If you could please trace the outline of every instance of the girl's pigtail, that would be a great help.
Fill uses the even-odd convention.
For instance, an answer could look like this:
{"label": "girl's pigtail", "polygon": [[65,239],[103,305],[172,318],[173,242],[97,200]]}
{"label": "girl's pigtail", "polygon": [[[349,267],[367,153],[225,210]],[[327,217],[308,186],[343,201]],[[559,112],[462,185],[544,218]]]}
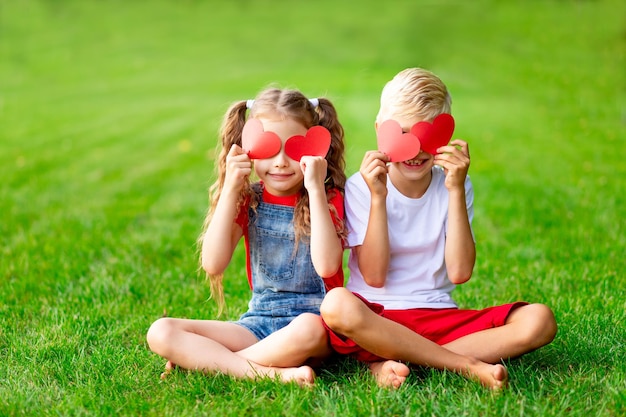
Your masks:
{"label": "girl's pigtail", "polygon": [[[203,223],[202,232],[198,239],[198,245],[200,252],[200,264],[202,263],[201,254],[202,243],[205,238],[206,231],[210,223],[221,194],[224,185],[226,173],[226,159],[231,147],[235,144],[241,146],[241,136],[246,117],[246,101],[240,101],[232,105],[228,110],[223,120],[220,131],[219,155],[215,164],[216,176],[216,180],[209,189],[209,196],[210,204],[207,214]],[[222,314],[225,304],[224,299],[223,278],[223,274],[213,275],[207,273],[205,277],[209,280],[210,286],[211,298],[214,298],[218,307],[218,317]],[[250,193],[249,186],[244,186],[244,188],[238,202],[238,210],[244,200],[246,194]]]}
{"label": "girl's pigtail", "polygon": [[343,192],[346,180],[344,152],[345,152],[344,135],[344,130],[338,119],[336,110],[330,101],[324,98],[319,98],[319,104],[316,109],[319,116],[319,124],[327,128],[331,134],[331,144],[326,158],[328,162],[328,172],[326,180],[326,185],[327,189],[332,188],[337,188]]}

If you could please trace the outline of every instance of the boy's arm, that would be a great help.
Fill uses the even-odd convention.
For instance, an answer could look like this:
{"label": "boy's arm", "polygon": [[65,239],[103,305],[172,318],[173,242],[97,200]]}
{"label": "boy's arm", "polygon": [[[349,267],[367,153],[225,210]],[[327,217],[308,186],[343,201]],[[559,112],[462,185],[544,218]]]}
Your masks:
{"label": "boy's arm", "polygon": [[469,150],[466,142],[459,140],[454,140],[449,145],[438,149],[438,153],[435,157],[435,163],[443,167],[446,172],[445,184],[449,191],[448,224],[445,247],[445,260],[448,277],[453,284],[461,284],[471,279],[476,257],[475,244],[472,233],[466,204],[465,189],[465,181],[470,163]]}
{"label": "boy's arm", "polygon": [[358,261],[359,269],[366,283],[371,286],[379,288],[385,285],[389,266],[390,252],[386,205],[387,189],[387,168],[386,163],[388,159],[384,154],[378,151],[368,151],[365,156],[361,165],[360,172],[370,191],[371,195],[370,207],[366,233],[362,245],[353,248]]}
{"label": "boy's arm", "polygon": [[473,271],[476,256],[475,243],[472,234],[467,211],[465,193],[465,187],[460,189],[450,190],[448,213],[448,226],[445,247],[445,259],[448,276],[451,282],[455,284],[462,284],[470,279]]}

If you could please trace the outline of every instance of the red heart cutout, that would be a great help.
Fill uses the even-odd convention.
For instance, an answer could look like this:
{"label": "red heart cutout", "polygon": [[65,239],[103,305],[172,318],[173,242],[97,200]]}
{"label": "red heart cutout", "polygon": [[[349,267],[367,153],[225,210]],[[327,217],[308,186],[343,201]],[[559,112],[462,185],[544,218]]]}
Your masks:
{"label": "red heart cutout", "polygon": [[397,162],[409,160],[419,154],[421,145],[420,142],[414,134],[410,133],[403,133],[402,129],[399,123],[394,120],[386,120],[378,126],[377,133],[377,137],[378,149],[389,157],[391,162]]}
{"label": "red heart cutout", "polygon": [[285,153],[294,160],[300,161],[303,156],[320,156],[325,157],[330,147],[331,141],[331,134],[324,126],[314,126],[307,130],[306,136],[299,135],[291,136],[285,143]]}
{"label": "red heart cutout", "polygon": [[281,150],[282,142],[278,135],[273,132],[266,132],[263,130],[263,126],[260,120],[252,118],[247,121],[242,131],[242,147],[251,159],[264,159],[269,158],[275,155]]}
{"label": "red heart cutout", "polygon": [[425,121],[416,123],[411,129],[411,133],[415,135],[420,141],[423,150],[433,155],[437,153],[437,149],[448,144],[454,131],[455,123],[452,115],[446,113],[442,113],[435,118],[432,123],[426,122]]}

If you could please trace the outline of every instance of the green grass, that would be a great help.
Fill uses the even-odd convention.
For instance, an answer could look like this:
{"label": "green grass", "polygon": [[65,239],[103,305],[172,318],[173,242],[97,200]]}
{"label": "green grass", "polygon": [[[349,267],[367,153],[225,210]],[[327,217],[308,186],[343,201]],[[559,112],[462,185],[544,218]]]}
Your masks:
{"label": "green grass", "polygon": [[[0,415],[265,415],[370,416],[431,415],[618,416],[626,414],[625,238],[626,38],[626,4],[621,1],[365,1],[352,4],[328,1],[72,1],[0,0],[0,359]],[[560,330],[553,344],[508,363],[512,384],[508,391],[496,396],[454,374],[417,369],[399,391],[378,389],[360,364],[346,359],[322,369],[316,387],[306,390],[269,381],[251,382],[179,372],[163,383],[158,377],[164,362],[146,348],[145,334],[150,323],[162,315],[209,319],[217,312],[206,283],[197,273],[195,241],[207,206],[207,188],[212,180],[216,133],[223,113],[232,101],[250,98],[270,83],[299,88],[310,96],[326,96],[334,100],[347,133],[349,174],[357,171],[363,152],[375,146],[373,123],[383,82],[408,66],[422,66],[439,73],[452,91],[458,136],[469,141],[476,198],[475,231],[478,243],[478,260],[472,281],[458,288],[454,296],[465,307],[474,308],[521,299],[546,303],[554,309]],[[227,318],[235,318],[245,307],[248,295],[241,247],[227,273]]]}

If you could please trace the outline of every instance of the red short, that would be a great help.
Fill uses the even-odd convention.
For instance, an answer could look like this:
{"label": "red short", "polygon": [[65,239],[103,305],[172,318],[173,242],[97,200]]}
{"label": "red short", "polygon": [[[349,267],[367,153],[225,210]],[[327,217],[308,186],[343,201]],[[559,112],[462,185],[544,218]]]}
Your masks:
{"label": "red short", "polygon": [[[511,312],[516,308],[529,303],[523,302],[518,302],[486,308],[481,310],[468,310],[455,308],[433,309],[426,309],[422,308],[403,310],[385,310],[383,305],[369,302],[359,295],[355,293],[372,311],[381,316],[403,325],[424,337],[440,345],[444,345],[461,337],[484,330],[502,326]],[[329,333],[331,347],[340,354],[350,355],[363,362],[376,362],[384,359],[363,349],[350,339],[345,338],[335,333],[324,324]]]}

